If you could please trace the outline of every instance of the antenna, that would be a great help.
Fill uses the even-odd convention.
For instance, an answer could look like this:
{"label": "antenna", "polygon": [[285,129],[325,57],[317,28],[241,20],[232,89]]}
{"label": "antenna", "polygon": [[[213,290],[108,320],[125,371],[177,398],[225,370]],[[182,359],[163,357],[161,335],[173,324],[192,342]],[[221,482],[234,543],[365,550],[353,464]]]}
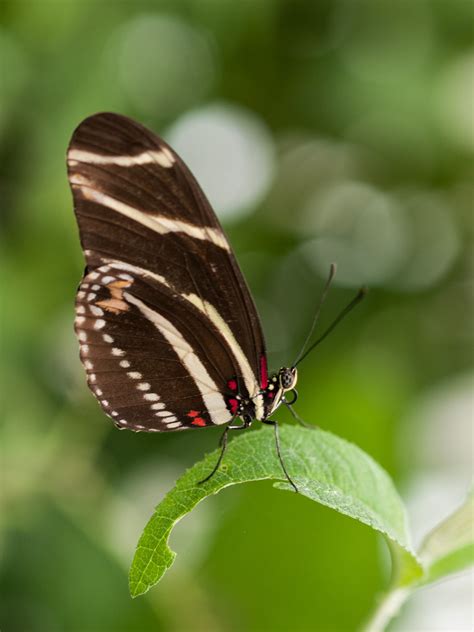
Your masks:
{"label": "antenna", "polygon": [[[298,364],[317,346],[328,336],[345,316],[367,295],[368,291],[367,287],[361,287],[357,294],[343,310],[339,314],[333,322],[327,329],[306,351],[303,355],[300,354],[293,366],[294,367]],[[328,283],[327,282],[325,292],[327,292]],[[320,307],[318,309],[317,315],[319,315]],[[326,296],[323,292],[323,298]],[[332,278],[330,275],[329,282]],[[314,323],[312,329],[314,329]]]}
{"label": "antenna", "polygon": [[304,356],[305,350],[312,336],[320,315],[322,307],[324,303],[328,293],[328,291],[336,273],[337,267],[335,263],[331,263],[330,268],[329,275],[320,298],[318,303],[311,327],[302,347],[296,359],[292,365],[294,368]]}

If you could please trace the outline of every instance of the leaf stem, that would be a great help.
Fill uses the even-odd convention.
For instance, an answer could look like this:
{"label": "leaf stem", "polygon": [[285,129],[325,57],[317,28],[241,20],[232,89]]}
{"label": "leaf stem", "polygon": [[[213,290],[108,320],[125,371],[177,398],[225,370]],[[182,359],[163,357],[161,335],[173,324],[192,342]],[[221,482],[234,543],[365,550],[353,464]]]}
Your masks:
{"label": "leaf stem", "polygon": [[383,632],[392,619],[397,615],[401,607],[410,595],[412,591],[409,587],[399,587],[388,592],[383,596],[369,621],[365,625],[362,630],[362,632]]}

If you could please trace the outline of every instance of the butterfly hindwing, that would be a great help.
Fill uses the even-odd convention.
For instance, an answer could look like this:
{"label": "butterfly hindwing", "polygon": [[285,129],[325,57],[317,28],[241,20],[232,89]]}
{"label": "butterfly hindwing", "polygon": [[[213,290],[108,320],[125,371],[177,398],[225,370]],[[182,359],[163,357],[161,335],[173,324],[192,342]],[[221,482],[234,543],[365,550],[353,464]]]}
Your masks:
{"label": "butterfly hindwing", "polygon": [[158,431],[225,423],[231,420],[236,409],[236,397],[252,398],[257,419],[263,416],[260,388],[267,378],[264,342],[256,309],[223,231],[207,200],[184,163],[161,139],[130,119],[114,114],[99,114],[85,120],[74,133],[68,153],[69,175],[87,268],[76,302],[76,329],[81,345],[81,357],[88,373],[88,382],[106,413],[122,426],[140,430]]}
{"label": "butterfly hindwing", "polygon": [[[87,275],[81,284],[76,301],[76,329],[81,345],[81,357],[87,371],[89,385],[107,414],[121,427],[129,427],[139,430],[173,430],[183,427],[227,423],[232,417],[221,389],[226,385],[221,371],[232,372],[233,368],[226,355],[217,348],[218,340],[213,339],[211,331],[202,325],[200,311],[174,297],[170,289],[153,280],[123,272],[117,262],[99,267]],[[210,354],[204,352],[206,344]]]}

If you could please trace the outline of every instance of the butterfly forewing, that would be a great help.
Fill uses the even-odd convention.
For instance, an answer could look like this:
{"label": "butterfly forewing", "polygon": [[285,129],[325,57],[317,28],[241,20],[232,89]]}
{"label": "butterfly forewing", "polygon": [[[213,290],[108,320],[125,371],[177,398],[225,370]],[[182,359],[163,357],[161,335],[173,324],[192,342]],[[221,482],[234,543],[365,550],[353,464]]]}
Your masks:
{"label": "butterfly forewing", "polygon": [[250,398],[257,418],[263,418],[261,387],[266,381],[265,347],[258,316],[247,287],[216,216],[187,167],[163,141],[135,122],[116,114],[99,114],[85,120],[74,133],[68,152],[69,175],[87,268],[76,301],[76,329],[81,345],[81,357],[86,368],[89,384],[105,411],[120,426],[140,430],[168,430],[226,423],[234,417],[237,397]]}

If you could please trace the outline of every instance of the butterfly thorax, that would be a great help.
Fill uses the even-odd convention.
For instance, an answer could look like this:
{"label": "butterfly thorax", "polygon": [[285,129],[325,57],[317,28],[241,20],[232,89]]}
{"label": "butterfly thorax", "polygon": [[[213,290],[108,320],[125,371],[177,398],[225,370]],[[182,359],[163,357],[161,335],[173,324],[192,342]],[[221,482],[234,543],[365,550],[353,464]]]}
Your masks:
{"label": "butterfly thorax", "polygon": [[[240,418],[249,426],[253,420],[265,421],[285,400],[285,394],[294,390],[297,382],[298,375],[296,367],[282,367],[279,371],[271,375],[267,378],[265,387],[261,387],[258,393],[253,397],[249,395],[241,378],[235,377],[228,380],[226,385],[227,389],[226,400],[229,412],[233,415],[233,419]],[[291,400],[294,401],[295,397]]]}

